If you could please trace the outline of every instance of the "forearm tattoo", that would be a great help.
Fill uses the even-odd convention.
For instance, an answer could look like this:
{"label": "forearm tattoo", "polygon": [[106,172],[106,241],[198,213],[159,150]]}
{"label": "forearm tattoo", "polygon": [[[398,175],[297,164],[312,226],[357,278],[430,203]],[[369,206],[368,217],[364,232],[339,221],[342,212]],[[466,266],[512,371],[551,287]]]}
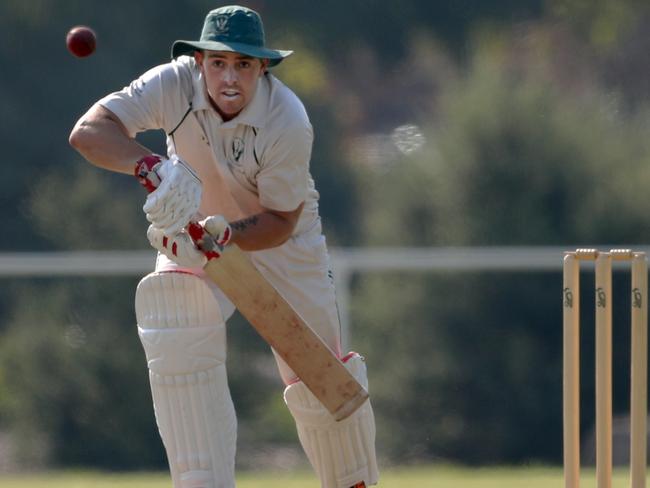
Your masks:
{"label": "forearm tattoo", "polygon": [[239,231],[243,231],[258,224],[260,218],[256,215],[237,221],[233,222],[230,224],[233,229]]}

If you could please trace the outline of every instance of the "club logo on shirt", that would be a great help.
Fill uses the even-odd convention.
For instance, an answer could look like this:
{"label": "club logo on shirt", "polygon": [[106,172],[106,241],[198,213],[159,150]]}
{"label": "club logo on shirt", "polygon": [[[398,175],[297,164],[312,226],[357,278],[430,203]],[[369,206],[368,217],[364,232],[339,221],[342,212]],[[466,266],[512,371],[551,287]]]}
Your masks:
{"label": "club logo on shirt", "polygon": [[243,139],[239,137],[235,137],[232,142],[232,157],[235,162],[238,162],[242,155],[244,151],[244,141]]}
{"label": "club logo on shirt", "polygon": [[257,186],[256,181],[260,168],[254,149],[255,145],[247,126],[243,126],[238,132],[239,135],[234,135],[230,141],[224,141],[223,150],[223,155],[231,175],[245,188],[254,191]]}

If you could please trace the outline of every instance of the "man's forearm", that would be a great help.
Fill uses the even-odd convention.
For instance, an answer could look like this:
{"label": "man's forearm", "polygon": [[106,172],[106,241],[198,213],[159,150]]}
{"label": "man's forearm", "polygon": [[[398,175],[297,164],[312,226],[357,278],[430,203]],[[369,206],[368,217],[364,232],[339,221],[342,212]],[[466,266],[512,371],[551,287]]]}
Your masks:
{"label": "man's forearm", "polygon": [[281,245],[291,237],[299,216],[302,209],[302,204],[299,208],[292,212],[274,212],[270,211],[264,212],[230,223],[233,233],[233,235],[230,242],[237,244],[242,250],[249,251],[256,251],[276,247]]}
{"label": "man's forearm", "polygon": [[129,136],[117,117],[105,108],[99,105],[94,105],[77,123],[71,132],[69,140],[71,145],[91,163],[96,166],[113,171],[129,174],[133,174],[135,162],[146,155],[151,154],[150,150],[140,144]]}

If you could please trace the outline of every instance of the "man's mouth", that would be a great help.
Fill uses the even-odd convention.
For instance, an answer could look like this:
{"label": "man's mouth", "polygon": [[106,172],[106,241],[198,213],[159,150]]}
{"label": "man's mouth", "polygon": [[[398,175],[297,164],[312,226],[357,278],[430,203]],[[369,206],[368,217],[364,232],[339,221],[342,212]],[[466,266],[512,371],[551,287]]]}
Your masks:
{"label": "man's mouth", "polygon": [[237,91],[233,90],[225,90],[221,92],[221,93],[223,97],[229,99],[233,99],[239,96],[241,94]]}

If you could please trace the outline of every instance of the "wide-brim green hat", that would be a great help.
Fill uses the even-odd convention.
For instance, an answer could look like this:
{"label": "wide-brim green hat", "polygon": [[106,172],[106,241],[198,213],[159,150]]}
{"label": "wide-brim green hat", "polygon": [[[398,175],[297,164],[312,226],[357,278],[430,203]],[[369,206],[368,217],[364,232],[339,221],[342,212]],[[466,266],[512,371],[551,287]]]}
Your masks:
{"label": "wide-brim green hat", "polygon": [[182,55],[190,55],[197,50],[229,51],[239,53],[256,58],[269,59],[269,66],[275,66],[294,51],[272,49],[265,47],[265,36],[262,21],[258,13],[245,7],[234,5],[223,7],[210,11],[206,17],[199,41],[181,40],[175,41],[172,46],[172,59]]}

